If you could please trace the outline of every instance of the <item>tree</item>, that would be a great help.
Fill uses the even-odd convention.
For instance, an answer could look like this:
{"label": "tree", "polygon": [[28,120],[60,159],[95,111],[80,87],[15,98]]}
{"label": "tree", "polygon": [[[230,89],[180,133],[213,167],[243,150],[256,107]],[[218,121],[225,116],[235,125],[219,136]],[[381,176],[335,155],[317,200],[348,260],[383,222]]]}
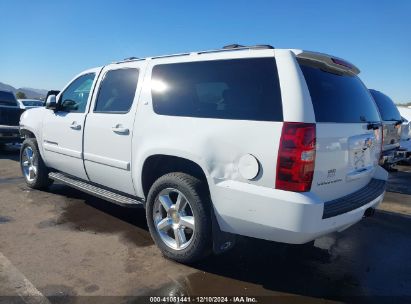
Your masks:
{"label": "tree", "polygon": [[19,99],[23,99],[27,98],[24,92],[17,91],[19,92],[16,93],[16,98]]}

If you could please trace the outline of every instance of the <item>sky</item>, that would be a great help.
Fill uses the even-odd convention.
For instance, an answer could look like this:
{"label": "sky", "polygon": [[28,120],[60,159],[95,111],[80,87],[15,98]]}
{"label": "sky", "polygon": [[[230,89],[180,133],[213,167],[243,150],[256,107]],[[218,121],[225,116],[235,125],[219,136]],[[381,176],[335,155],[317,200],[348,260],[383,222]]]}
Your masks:
{"label": "sky", "polygon": [[338,0],[245,1],[241,0],[199,1],[164,1],[102,0],[98,1],[62,0],[57,1],[35,0],[0,0],[0,81],[17,87],[28,87],[42,89],[61,89],[77,74],[86,69],[102,65],[131,56],[142,57],[219,48],[228,44],[237,43],[245,45],[270,44],[277,48],[296,48],[327,53],[346,59],[360,68],[360,77],[369,88],[377,89],[392,97],[395,102],[411,102],[411,0]]}

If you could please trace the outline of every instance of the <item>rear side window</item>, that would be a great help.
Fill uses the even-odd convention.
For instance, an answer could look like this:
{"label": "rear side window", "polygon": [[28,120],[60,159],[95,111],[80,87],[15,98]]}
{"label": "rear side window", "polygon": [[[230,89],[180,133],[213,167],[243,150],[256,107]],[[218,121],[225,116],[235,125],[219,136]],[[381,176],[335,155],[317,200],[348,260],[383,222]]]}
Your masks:
{"label": "rear side window", "polygon": [[94,112],[115,113],[127,113],[130,109],[134,99],[138,80],[139,73],[138,69],[130,68],[127,69],[111,70],[106,73],[104,78],[101,83],[95,107]]}
{"label": "rear side window", "polygon": [[277,70],[275,60],[272,56],[271,58],[261,58],[226,60],[206,61],[157,65],[153,68],[151,85],[153,105],[155,113],[163,115],[211,118],[266,121],[283,121],[281,98]]}
{"label": "rear side window", "polygon": [[0,91],[0,106],[17,106],[17,102],[15,97],[13,93],[10,92]]}
{"label": "rear side window", "polygon": [[400,114],[397,108],[394,103],[389,97],[382,93],[378,91],[374,90],[370,90],[370,92],[374,99],[376,103],[383,121],[401,121],[402,119]]}
{"label": "rear side window", "polygon": [[371,122],[380,121],[380,117],[376,106],[370,94],[367,89],[358,77],[345,74],[339,74],[317,67],[305,64],[300,64],[303,73],[308,87],[313,104],[316,120],[318,122],[352,123]]}

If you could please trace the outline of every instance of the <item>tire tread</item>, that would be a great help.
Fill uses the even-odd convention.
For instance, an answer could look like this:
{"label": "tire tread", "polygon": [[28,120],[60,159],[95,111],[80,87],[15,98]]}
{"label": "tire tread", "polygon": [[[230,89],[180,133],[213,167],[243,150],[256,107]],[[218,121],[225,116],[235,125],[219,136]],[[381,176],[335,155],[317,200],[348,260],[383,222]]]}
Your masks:
{"label": "tire tread", "polygon": [[[164,256],[171,259],[182,263],[189,264],[193,263],[207,256],[211,251],[211,231],[210,208],[211,205],[207,188],[202,181],[188,174],[180,172],[173,172],[164,175],[155,181],[150,189],[147,200],[146,213],[148,225],[152,236],[155,242],[162,252]],[[154,201],[159,193],[163,188],[171,187],[182,186],[188,190],[193,199],[190,203],[192,208],[196,208],[201,217],[196,218],[196,236],[188,247],[180,251],[176,251],[170,248],[162,242],[159,236],[152,220],[152,212]]]}
{"label": "tire tread", "polygon": [[[28,182],[26,179],[26,184],[31,188],[40,190],[45,189],[47,189],[53,182],[48,176],[49,171],[42,158],[40,153],[39,152],[37,141],[35,138],[26,138],[23,142],[21,147],[20,156],[20,161],[25,147],[29,145],[33,150],[33,152],[37,155],[38,159],[37,177],[36,178],[33,182]],[[23,171],[22,164],[20,163],[22,171],[23,174]]]}

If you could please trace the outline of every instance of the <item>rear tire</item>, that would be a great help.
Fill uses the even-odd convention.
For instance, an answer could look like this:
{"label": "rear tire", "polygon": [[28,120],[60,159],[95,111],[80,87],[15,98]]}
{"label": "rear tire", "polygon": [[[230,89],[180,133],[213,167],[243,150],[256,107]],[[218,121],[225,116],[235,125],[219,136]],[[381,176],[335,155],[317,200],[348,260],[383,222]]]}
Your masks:
{"label": "rear tire", "polygon": [[31,188],[36,189],[45,189],[49,187],[53,182],[53,180],[49,179],[48,176],[49,171],[44,162],[39,151],[36,139],[32,138],[26,138],[21,146],[20,155],[20,163],[21,169],[27,185]]}
{"label": "rear tire", "polygon": [[152,237],[164,256],[181,263],[193,263],[203,258],[211,252],[211,232],[210,201],[209,194],[205,185],[199,179],[184,173],[177,172],[167,174],[159,178],[151,187],[147,198],[146,215],[148,226]]}

